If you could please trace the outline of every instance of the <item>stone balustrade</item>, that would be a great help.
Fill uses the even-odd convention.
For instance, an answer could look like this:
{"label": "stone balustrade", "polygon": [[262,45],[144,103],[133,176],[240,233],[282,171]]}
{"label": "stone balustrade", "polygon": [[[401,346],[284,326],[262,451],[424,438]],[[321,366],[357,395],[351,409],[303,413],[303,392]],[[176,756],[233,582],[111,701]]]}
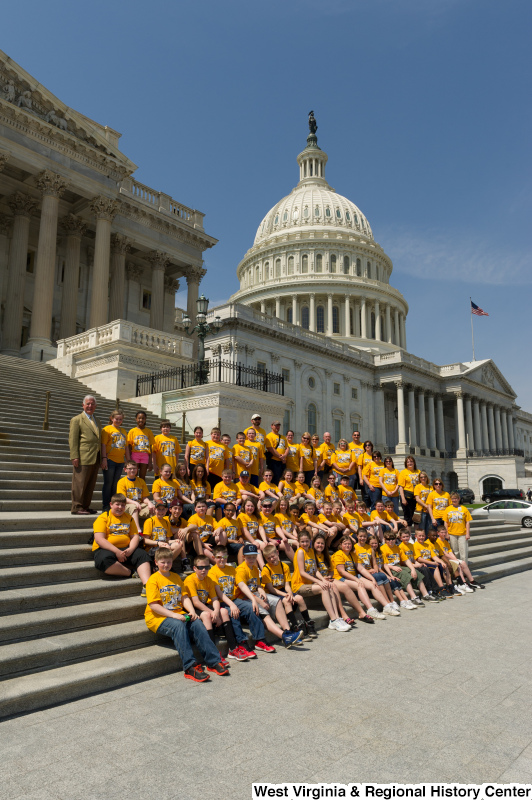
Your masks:
{"label": "stone balustrade", "polygon": [[124,320],[117,320],[110,323],[59,341],[57,358],[77,354],[112,343],[123,343],[164,354],[183,357],[188,359],[192,357],[192,343],[190,339],[173,334],[169,334]]}
{"label": "stone balustrade", "polygon": [[183,222],[202,231],[204,214],[194,209],[188,207],[178,202],[168,195],[157,191],[129,177],[123,180],[120,184],[119,193],[139,202],[147,205],[158,211],[178,218]]}

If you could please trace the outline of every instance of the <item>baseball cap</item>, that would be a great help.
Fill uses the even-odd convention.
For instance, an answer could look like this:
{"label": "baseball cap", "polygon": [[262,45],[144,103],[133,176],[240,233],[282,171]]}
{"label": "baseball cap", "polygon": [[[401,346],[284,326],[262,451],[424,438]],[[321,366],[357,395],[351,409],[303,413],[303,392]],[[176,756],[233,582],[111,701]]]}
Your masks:
{"label": "baseball cap", "polygon": [[243,548],[243,554],[244,556],[249,555],[258,555],[258,550],[257,546],[251,543],[246,543]]}
{"label": "baseball cap", "polygon": [[256,419],[260,419],[262,418],[260,414],[253,414],[251,418],[252,420]]}
{"label": "baseball cap", "polygon": [[249,477],[250,472],[246,470],[242,470],[240,474],[240,477],[244,476]]}

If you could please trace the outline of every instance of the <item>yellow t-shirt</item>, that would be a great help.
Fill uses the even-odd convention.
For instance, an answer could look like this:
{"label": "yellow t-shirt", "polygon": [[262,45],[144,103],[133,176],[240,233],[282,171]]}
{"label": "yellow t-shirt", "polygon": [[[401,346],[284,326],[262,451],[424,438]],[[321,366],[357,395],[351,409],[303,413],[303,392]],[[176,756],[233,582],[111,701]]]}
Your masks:
{"label": "yellow t-shirt", "polygon": [[287,514],[281,512],[277,512],[275,516],[277,526],[282,528],[287,535],[291,535],[293,532],[293,523],[291,519]]}
{"label": "yellow t-shirt", "polygon": [[467,508],[461,505],[457,507],[448,506],[443,513],[443,518],[447,525],[449,535],[460,536],[466,534],[466,523],[472,520],[472,516]]}
{"label": "yellow t-shirt", "polygon": [[216,565],[209,570],[208,577],[216,583],[217,583],[223,594],[232,600],[234,599],[236,586],[235,580],[236,572],[235,568],[227,565],[222,569]]}
{"label": "yellow t-shirt", "polygon": [[[343,470],[341,474],[350,476],[354,474],[356,469],[356,464],[353,460],[353,451],[337,449],[332,457],[331,462],[333,467],[339,467]],[[348,467],[350,468],[346,471],[344,470]]]}
{"label": "yellow t-shirt", "polygon": [[194,494],[196,500],[202,499],[205,500],[210,499],[211,495],[211,491],[210,484],[206,481],[206,485],[204,485],[191,479],[191,486],[193,490]]}
{"label": "yellow t-shirt", "polygon": [[235,582],[236,586],[236,599],[240,598],[247,599],[238,586],[238,584],[242,582],[246,584],[249,589],[253,594],[257,593],[260,586],[260,575],[258,567],[256,563],[251,569],[245,561],[236,568]]}
{"label": "yellow t-shirt", "polygon": [[339,488],[335,487],[328,483],[324,491],[324,498],[332,503],[340,499],[340,495]]}
{"label": "yellow t-shirt", "polygon": [[416,559],[414,551],[414,545],[410,542],[401,542],[398,547],[399,548],[401,563],[403,563],[409,560],[413,563]]}
{"label": "yellow t-shirt", "polygon": [[259,493],[256,487],[254,486],[248,481],[248,483],[244,485],[242,481],[238,481],[236,485],[241,497],[243,491],[250,493],[257,497],[258,497]]}
{"label": "yellow t-shirt", "polygon": [[184,586],[191,598],[197,597],[203,604],[211,606],[216,597],[215,582],[207,575],[201,581],[195,572],[185,578]]}
{"label": "yellow t-shirt", "polygon": [[450,504],[450,496],[448,492],[439,493],[439,492],[433,490],[429,494],[426,502],[430,509],[432,506],[433,514],[436,519],[443,518],[443,514],[445,510]]}
{"label": "yellow t-shirt", "polygon": [[266,431],[260,427],[256,428],[252,425],[244,429],[243,432],[247,438],[249,430],[255,430],[256,434],[255,441],[260,444],[264,445],[266,437]]}
{"label": "yellow t-shirt", "polygon": [[309,486],[305,483],[301,483],[297,480],[294,485],[295,485],[295,491],[296,495],[303,494],[308,494],[309,492]]}
{"label": "yellow t-shirt", "polygon": [[380,514],[375,508],[370,514],[370,520],[372,521],[376,519],[377,517],[381,519],[385,522],[391,521],[390,520],[391,516],[390,515],[386,510],[383,510]]}
{"label": "yellow t-shirt", "polygon": [[425,559],[432,560],[433,554],[429,540],[427,540],[422,543],[416,541],[413,546],[416,560],[420,558]]}
{"label": "yellow t-shirt", "polygon": [[222,473],[225,468],[225,462],[229,455],[229,449],[222,443],[209,440],[205,442],[209,453],[209,472],[221,477]]}
{"label": "yellow t-shirt", "polygon": [[160,434],[155,437],[153,451],[159,471],[166,464],[170,465],[172,469],[172,473],[175,475],[178,457],[181,452],[181,447],[176,436],[172,435],[168,436]]}
{"label": "yellow t-shirt", "polygon": [[351,532],[355,531],[356,532],[360,529],[361,523],[361,516],[356,512],[352,513],[345,512],[342,517],[342,522],[349,528]]}
{"label": "yellow t-shirt", "polygon": [[289,450],[286,459],[286,469],[288,469],[295,473],[299,472],[299,466],[300,462],[299,457],[299,445],[292,443],[287,443],[285,450],[287,446]]}
{"label": "yellow t-shirt", "polygon": [[148,488],[144,480],[138,477],[133,481],[126,477],[122,477],[118,482],[117,487],[117,493],[126,495],[127,500],[133,500],[137,502],[141,502],[145,498],[149,496]]}
{"label": "yellow t-shirt", "polygon": [[246,527],[250,535],[255,539],[259,537],[259,521],[255,515],[249,515],[243,512],[238,515],[238,518],[242,524],[243,527]]}
{"label": "yellow t-shirt", "polygon": [[[426,504],[428,496],[431,492],[431,488],[420,483],[415,486],[414,492],[414,496],[419,499]],[[416,505],[416,512],[422,512],[426,509],[418,502]]]}
{"label": "yellow t-shirt", "polygon": [[338,565],[343,566],[350,575],[356,576],[356,563],[352,554],[346,554],[343,550],[338,550],[331,558],[331,562],[333,569],[333,576],[335,580],[341,580],[344,576],[338,572]]}
{"label": "yellow t-shirt", "polygon": [[130,446],[131,452],[142,453],[151,453],[154,445],[155,441],[152,431],[148,428],[141,429],[137,427],[131,429],[127,435],[127,444]]}
{"label": "yellow t-shirt", "polygon": [[314,499],[317,507],[320,508],[322,507],[324,498],[325,496],[324,491],[319,488],[311,487],[308,492]]}
{"label": "yellow t-shirt", "polygon": [[298,445],[299,453],[299,458],[303,460],[302,467],[302,471],[310,471],[314,469],[314,461],[315,457],[314,448],[311,446],[302,443]]}
{"label": "yellow t-shirt", "polygon": [[363,471],[367,464],[373,461],[373,456],[363,451],[358,457],[356,462],[358,467]]}
{"label": "yellow t-shirt", "polygon": [[375,462],[371,461],[363,468],[362,472],[363,478],[367,479],[367,480],[373,488],[380,487],[380,477],[382,473],[383,469],[383,465]]}
{"label": "yellow t-shirt", "polygon": [[354,453],[353,457],[358,463],[358,459],[364,452],[364,448],[362,444],[356,444],[353,442],[348,443],[348,449]]}
{"label": "yellow t-shirt", "polygon": [[251,475],[259,475],[259,470],[260,460],[264,460],[265,456],[263,446],[257,442],[252,442],[246,439],[245,445],[249,450],[252,454],[253,460],[248,470]]}
{"label": "yellow t-shirt", "polygon": [[214,486],[213,500],[215,501],[221,499],[227,503],[230,502],[234,502],[240,498],[240,492],[237,485],[232,482],[226,485],[222,480]]}
{"label": "yellow t-shirt", "polygon": [[183,606],[183,599],[189,595],[180,576],[175,573],[171,572],[168,577],[163,576],[159,571],[150,576],[146,584],[146,596],[147,604],[144,615],[147,626],[151,631],[155,633],[166,617],[155,612],[150,608],[150,603],[159,603],[166,609],[179,614],[187,613]]}
{"label": "yellow t-shirt", "polygon": [[296,487],[295,483],[284,480],[282,482],[283,486],[281,491],[283,496],[289,499],[296,494]]}
{"label": "yellow t-shirt", "polygon": [[126,430],[122,427],[118,428],[113,425],[109,425],[103,428],[101,436],[101,442],[106,446],[106,457],[116,463],[123,463],[125,459],[125,452],[127,436]]}
{"label": "yellow t-shirt", "polygon": [[293,570],[291,582],[293,592],[296,593],[302,585],[310,584],[312,582],[301,575],[297,561],[297,554],[302,551],[304,559],[304,569],[309,575],[316,576],[317,564],[314,550],[310,547],[307,551],[302,548],[298,548],[295,554],[293,564]]}
{"label": "yellow t-shirt", "polygon": [[333,523],[338,523],[336,522],[342,523],[342,519],[340,516],[333,513],[329,514],[322,513],[321,515],[320,513],[320,521],[322,520],[326,522]]}
{"label": "yellow t-shirt", "polygon": [[194,466],[199,465],[205,466],[208,449],[207,444],[202,440],[198,441],[195,438],[188,443],[189,447],[189,463]]}
{"label": "yellow t-shirt", "polygon": [[331,443],[322,442],[318,448],[317,448],[316,452],[319,453],[322,459],[322,465],[326,464],[330,466],[332,457],[334,454],[336,449],[334,445],[331,440]]}
{"label": "yellow t-shirt", "polygon": [[236,468],[237,475],[239,476],[242,471],[246,470],[251,473],[251,469],[250,468],[253,461],[253,456],[250,449],[246,445],[241,445],[237,443],[237,444],[233,446],[232,451],[233,456],[240,458],[246,461],[246,467],[236,461],[236,458],[234,461]]}
{"label": "yellow t-shirt", "polygon": [[440,548],[440,552],[444,554],[448,557],[454,557],[452,549],[450,545],[450,542],[438,536],[437,542]]}
{"label": "yellow t-shirt", "polygon": [[394,566],[399,566],[401,559],[401,554],[399,546],[386,543],[380,547],[381,552],[384,562],[384,564]]}
{"label": "yellow t-shirt", "polygon": [[213,533],[216,523],[216,521],[213,516],[206,514],[204,518],[201,518],[196,512],[188,519],[188,525],[196,525],[198,529],[198,532],[202,541],[207,541]]}
{"label": "yellow t-shirt", "polygon": [[265,492],[270,491],[272,491],[277,494],[279,491],[278,486],[272,483],[267,483],[266,481],[262,481],[259,486],[259,491]]}
{"label": "yellow t-shirt", "polygon": [[356,494],[355,490],[351,487],[340,484],[338,488],[339,499],[341,500],[344,505],[353,501],[356,499]]}
{"label": "yellow t-shirt", "polygon": [[176,492],[179,488],[179,484],[174,480],[166,481],[161,478],[155,480],[152,486],[152,493],[156,493],[160,494],[161,500],[167,502],[172,501],[176,496]]}
{"label": "yellow t-shirt", "polygon": [[355,562],[361,566],[367,569],[372,569],[372,551],[371,547],[367,544],[363,546],[363,545],[357,543],[354,548],[353,553]]}
{"label": "yellow t-shirt", "polygon": [[434,542],[430,542],[432,548],[435,555],[441,558],[445,553],[445,551],[442,547],[438,539]]}
{"label": "yellow t-shirt", "polygon": [[262,585],[266,590],[266,584],[271,583],[275,589],[284,590],[285,584],[290,582],[290,571],[287,564],[281,561],[276,565],[266,564],[261,573],[261,581]]}
{"label": "yellow t-shirt", "polygon": [[[164,517],[160,519],[154,516],[146,520],[143,527],[143,537],[155,541],[168,542],[172,537],[171,525],[168,517]],[[145,548],[149,550],[153,546],[145,544]]]}
{"label": "yellow t-shirt", "polygon": [[316,525],[327,520],[323,514],[314,515],[310,515],[305,512],[300,517],[301,521],[307,524],[312,524]]}
{"label": "yellow t-shirt", "polygon": [[[93,524],[93,529],[94,533],[103,533],[109,543],[120,549],[126,549],[130,544],[131,540],[138,532],[135,524],[132,518],[129,514],[125,513],[118,517],[110,511],[104,512],[97,517]],[[92,546],[92,552],[100,548],[95,539]]]}
{"label": "yellow t-shirt", "polygon": [[416,470],[412,471],[405,468],[399,474],[399,484],[405,491],[414,492],[416,486],[419,482],[419,478],[420,470]]}
{"label": "yellow t-shirt", "polygon": [[315,551],[315,555],[317,564],[317,568],[322,576],[326,577],[332,574],[332,570],[327,565],[323,553],[318,553],[320,552]]}
{"label": "yellow t-shirt", "polygon": [[190,502],[194,490],[192,484],[185,481],[181,478],[176,478],[177,483],[180,491],[182,495],[185,500]]}
{"label": "yellow t-shirt", "polygon": [[282,460],[279,458],[283,455],[287,448],[287,444],[286,437],[280,434],[273,433],[273,431],[265,435],[265,451],[267,447],[269,447],[275,450],[278,455],[272,456],[273,460]]}
{"label": "yellow t-shirt", "polygon": [[398,486],[399,474],[398,469],[391,469],[384,467],[383,468],[380,476],[385,488],[387,495],[394,495]]}
{"label": "yellow t-shirt", "polygon": [[223,517],[216,525],[216,530],[221,528],[225,531],[228,541],[236,541],[243,539],[242,523],[238,517],[230,519]]}
{"label": "yellow t-shirt", "polygon": [[260,522],[268,538],[273,539],[277,537],[276,529],[277,522],[276,518],[273,514],[267,515],[262,512],[260,514]]}

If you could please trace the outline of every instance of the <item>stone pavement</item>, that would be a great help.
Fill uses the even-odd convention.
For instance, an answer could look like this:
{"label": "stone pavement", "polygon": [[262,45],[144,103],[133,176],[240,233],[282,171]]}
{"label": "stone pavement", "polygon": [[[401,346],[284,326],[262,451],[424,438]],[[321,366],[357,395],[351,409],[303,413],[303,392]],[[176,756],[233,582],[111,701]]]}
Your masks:
{"label": "stone pavement", "polygon": [[248,800],[252,781],[295,782],[528,782],[532,780],[532,635],[530,619],[531,574],[522,573],[490,583],[485,591],[431,606],[346,633],[324,630],[313,643],[233,666],[231,678],[212,677],[211,683],[202,686],[183,679],[181,672],[4,722],[0,726],[0,783],[3,795],[11,800],[195,800]]}

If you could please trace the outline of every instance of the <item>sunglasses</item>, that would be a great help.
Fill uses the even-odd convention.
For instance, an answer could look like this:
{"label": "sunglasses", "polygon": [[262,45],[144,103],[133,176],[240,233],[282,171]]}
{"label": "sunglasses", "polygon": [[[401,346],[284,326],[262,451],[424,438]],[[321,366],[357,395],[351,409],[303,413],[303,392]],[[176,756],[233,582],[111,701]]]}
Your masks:
{"label": "sunglasses", "polygon": [[197,566],[196,564],[195,569],[202,571],[208,570],[209,568],[209,566]]}
{"label": "sunglasses", "polygon": [[435,482],[434,485],[438,485],[441,486],[443,485],[442,482]]}

